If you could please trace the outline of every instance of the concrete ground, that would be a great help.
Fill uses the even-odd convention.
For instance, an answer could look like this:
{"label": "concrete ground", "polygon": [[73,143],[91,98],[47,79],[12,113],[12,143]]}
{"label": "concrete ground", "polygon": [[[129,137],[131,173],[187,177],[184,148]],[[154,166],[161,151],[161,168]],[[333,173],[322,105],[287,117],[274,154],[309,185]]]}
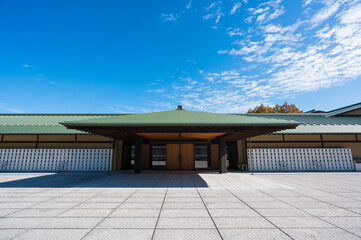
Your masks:
{"label": "concrete ground", "polygon": [[221,175],[214,172],[145,172],[137,175],[130,172],[122,172],[108,176],[103,174],[81,173],[0,173],[0,239],[168,239],[344,239],[361,239],[361,173],[258,173],[254,175],[233,172]]}

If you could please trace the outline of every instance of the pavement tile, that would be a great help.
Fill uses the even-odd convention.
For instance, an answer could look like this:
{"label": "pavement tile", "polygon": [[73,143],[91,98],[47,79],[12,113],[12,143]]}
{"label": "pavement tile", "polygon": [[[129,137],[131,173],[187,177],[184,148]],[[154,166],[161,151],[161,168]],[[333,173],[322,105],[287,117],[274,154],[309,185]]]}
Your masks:
{"label": "pavement tile", "polygon": [[210,198],[207,197],[203,198],[203,200],[205,203],[213,203],[211,202],[218,203],[237,203],[241,202],[238,198],[234,197],[227,198],[221,197],[223,198]]}
{"label": "pavement tile", "polygon": [[251,209],[231,209],[233,210],[225,209],[209,209],[209,211],[212,217],[258,217],[259,215],[258,213]]}
{"label": "pavement tile", "polygon": [[334,209],[338,207],[336,206],[322,202],[318,201],[312,201],[314,202],[308,201],[306,202],[295,202],[289,203],[293,206],[302,209],[312,209],[310,208],[319,209]]}
{"label": "pavement tile", "polygon": [[0,229],[18,229],[25,228],[23,229],[30,228],[34,228],[40,225],[41,225],[45,224],[48,219],[46,218],[0,218]]}
{"label": "pavement tile", "polygon": [[60,217],[105,217],[110,214],[113,210],[114,209],[81,209],[73,208],[75,209],[71,209],[64,212],[57,216]]}
{"label": "pavement tile", "polygon": [[37,203],[31,202],[3,202],[1,203],[0,204],[0,209],[11,209],[26,208],[31,206]]}
{"label": "pavement tile", "polygon": [[361,228],[361,216],[357,216],[359,217],[321,217],[322,219],[336,225],[337,226],[343,228]]}
{"label": "pavement tile", "polygon": [[100,240],[109,239],[128,240],[147,240],[151,239],[154,230],[152,229],[99,229],[97,228],[93,230],[83,239],[90,240]]}
{"label": "pavement tile", "polygon": [[361,217],[361,215],[357,213],[343,209],[339,208],[334,208],[336,209],[302,209],[305,211],[315,216],[321,217],[334,216],[346,217],[353,216],[357,216]]}
{"label": "pavement tile", "polygon": [[50,203],[44,202],[46,203],[40,203],[36,205],[29,207],[32,208],[47,208],[45,209],[58,208],[67,209],[72,208],[78,205],[80,203],[76,202],[72,202],[60,203]]}
{"label": "pavement tile", "polygon": [[128,209],[160,209],[162,205],[162,203],[161,202],[157,203],[128,203],[124,202],[119,208],[123,209],[127,208]]}
{"label": "pavement tile", "polygon": [[218,228],[236,228],[240,229],[251,228],[275,228],[274,226],[262,217],[231,217],[233,218],[227,217],[228,218],[224,217],[220,218],[213,218]]}
{"label": "pavement tile", "polygon": [[85,202],[90,203],[120,203],[126,200],[126,198],[109,198],[99,197],[95,197],[90,199],[89,199]]}
{"label": "pavement tile", "polygon": [[3,208],[5,209],[0,209],[0,217],[1,217],[11,214],[20,210],[21,210],[23,209],[10,208],[12,209],[8,208],[10,209]]}
{"label": "pavement tile", "polygon": [[206,209],[204,208],[202,209],[162,209],[160,217],[178,218],[193,217],[209,217],[209,215]]}
{"label": "pavement tile", "polygon": [[26,209],[24,209],[9,215],[8,217],[54,217],[67,210],[68,209],[56,208],[49,208],[51,209],[43,208],[36,209],[30,208]]}
{"label": "pavement tile", "polygon": [[202,203],[202,199],[199,197],[190,197],[176,198],[166,197],[165,199],[165,203]]}
{"label": "pavement tile", "polygon": [[79,203],[87,201],[90,198],[67,198],[57,197],[59,198],[55,198],[47,201],[44,203]]}
{"label": "pavement tile", "polygon": [[119,206],[120,204],[121,203],[113,202],[105,202],[107,203],[100,202],[102,203],[96,202],[85,202],[87,203],[82,203],[76,206],[75,208],[82,208],[89,209],[87,208],[96,209],[98,208],[103,209],[113,209]]}
{"label": "pavement tile", "polygon": [[311,216],[311,215],[305,212],[294,208],[292,209],[276,209],[272,208],[274,209],[257,209],[255,210],[263,216],[268,217],[274,216],[275,217],[292,217]]}
{"label": "pavement tile", "polygon": [[101,222],[97,227],[98,228],[114,228],[133,229],[142,229],[149,228],[154,229],[156,224],[157,218],[143,218],[139,217],[137,218],[108,218]]}
{"label": "pavement tile", "polygon": [[250,208],[247,205],[241,202],[236,202],[238,203],[206,203],[207,208],[210,209],[214,208],[223,209],[231,209],[246,208]]}
{"label": "pavement tile", "polygon": [[5,240],[12,239],[18,235],[19,235],[25,232],[26,231],[28,230],[26,229],[0,229],[0,240]]}
{"label": "pavement tile", "polygon": [[358,239],[359,240],[360,238],[339,228],[329,228],[325,229],[325,228],[321,229],[317,228],[312,228],[306,229],[308,228],[298,229],[290,229],[284,228],[283,231],[284,231],[294,239],[297,240],[302,240],[306,239],[310,240],[323,239],[335,240],[334,239],[350,240],[354,240]]}
{"label": "pavement tile", "polygon": [[70,240],[74,239],[75,240],[81,239],[86,233],[90,231],[90,229],[31,229],[31,230],[24,233],[15,238],[16,239],[28,239],[47,240],[51,239],[54,240],[58,240],[65,239]]}
{"label": "pavement tile", "polygon": [[160,217],[158,223],[157,228],[162,229],[160,228],[169,229],[187,229],[192,228],[196,229],[201,228],[211,228],[209,229],[215,228],[215,227],[212,221],[209,217],[207,218],[176,218]]}
{"label": "pavement tile", "polygon": [[46,219],[46,222],[41,225],[36,226],[35,228],[42,228],[57,229],[55,228],[64,229],[89,229],[94,227],[104,218],[76,217],[67,217],[65,218],[52,218]]}
{"label": "pavement tile", "polygon": [[284,240],[291,239],[286,234],[281,231],[277,229],[219,229],[222,236],[224,240],[252,240],[252,239],[256,240],[260,239],[265,240]]}
{"label": "pavement tile", "polygon": [[288,204],[275,200],[274,202],[247,202],[248,205],[253,208],[260,209],[268,209],[272,208],[277,209],[291,209],[295,207],[291,206]]}
{"label": "pavement tile", "polygon": [[156,229],[154,236],[154,240],[171,240],[169,239],[176,240],[195,240],[193,239],[202,240],[216,240],[221,239],[216,229]]}
{"label": "pavement tile", "polygon": [[163,206],[163,209],[193,209],[205,208],[204,204],[202,203],[173,203],[165,202]]}
{"label": "pavement tile", "polygon": [[158,217],[159,215],[160,209],[117,209],[108,216],[110,217],[132,217]]}
{"label": "pavement tile", "polygon": [[274,223],[277,227],[282,228],[328,228],[333,227],[332,225],[315,217],[267,217],[267,219]]}
{"label": "pavement tile", "polygon": [[133,203],[131,202],[136,203],[160,203],[158,202],[162,203],[164,199],[165,198],[160,198],[156,197],[152,198],[140,197],[133,197],[129,198],[124,202],[129,203]]}

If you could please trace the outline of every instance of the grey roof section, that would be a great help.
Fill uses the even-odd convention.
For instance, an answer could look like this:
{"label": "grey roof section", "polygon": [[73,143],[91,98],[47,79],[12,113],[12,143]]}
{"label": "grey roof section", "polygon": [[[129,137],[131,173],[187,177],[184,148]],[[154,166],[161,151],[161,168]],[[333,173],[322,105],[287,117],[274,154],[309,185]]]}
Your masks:
{"label": "grey roof section", "polygon": [[284,114],[259,114],[255,113],[246,115],[255,115],[266,118],[279,119],[287,120],[291,120],[303,123],[294,129],[290,129],[277,132],[275,134],[361,134],[361,117],[357,116],[330,117],[327,117],[327,113],[316,113]]}
{"label": "grey roof section", "polygon": [[325,115],[328,117],[335,116],[345,113],[355,110],[360,109],[361,107],[361,102],[358,103],[344,107],[330,111]]}

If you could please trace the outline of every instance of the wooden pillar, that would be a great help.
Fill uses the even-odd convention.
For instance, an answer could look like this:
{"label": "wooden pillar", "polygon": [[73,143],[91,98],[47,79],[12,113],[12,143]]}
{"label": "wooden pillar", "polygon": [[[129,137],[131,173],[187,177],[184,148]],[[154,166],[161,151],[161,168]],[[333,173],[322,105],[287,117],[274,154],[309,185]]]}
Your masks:
{"label": "wooden pillar", "polygon": [[121,140],[116,139],[114,142],[113,159],[113,165],[112,170],[114,171],[121,170],[123,166],[122,167],[123,149],[123,141]]}
{"label": "wooden pillar", "polygon": [[247,151],[246,140],[244,139],[237,141],[238,158],[239,164],[239,169],[243,171],[247,171],[248,170],[248,166]]}
{"label": "wooden pillar", "polygon": [[227,168],[226,151],[226,143],[224,138],[220,138],[218,145],[219,145],[219,173],[227,173]]}
{"label": "wooden pillar", "polygon": [[135,158],[134,169],[134,173],[141,173],[142,154],[142,145],[143,141],[142,137],[137,137],[135,141]]}

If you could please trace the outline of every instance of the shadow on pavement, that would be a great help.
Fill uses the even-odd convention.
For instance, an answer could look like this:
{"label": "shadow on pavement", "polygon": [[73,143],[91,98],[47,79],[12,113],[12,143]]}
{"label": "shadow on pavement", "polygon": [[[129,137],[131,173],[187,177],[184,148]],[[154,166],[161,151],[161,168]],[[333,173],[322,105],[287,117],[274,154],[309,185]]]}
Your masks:
{"label": "shadow on pavement", "polygon": [[[113,172],[108,176],[106,172],[100,172],[96,173],[92,172],[72,172],[50,173],[0,173],[0,188],[169,188],[196,188],[194,187],[204,188],[209,186],[199,174],[199,172],[191,171],[145,171],[139,174],[135,174],[131,171],[123,171],[119,172]],[[218,174],[217,172],[211,171],[209,172],[202,172],[202,174]]]}

